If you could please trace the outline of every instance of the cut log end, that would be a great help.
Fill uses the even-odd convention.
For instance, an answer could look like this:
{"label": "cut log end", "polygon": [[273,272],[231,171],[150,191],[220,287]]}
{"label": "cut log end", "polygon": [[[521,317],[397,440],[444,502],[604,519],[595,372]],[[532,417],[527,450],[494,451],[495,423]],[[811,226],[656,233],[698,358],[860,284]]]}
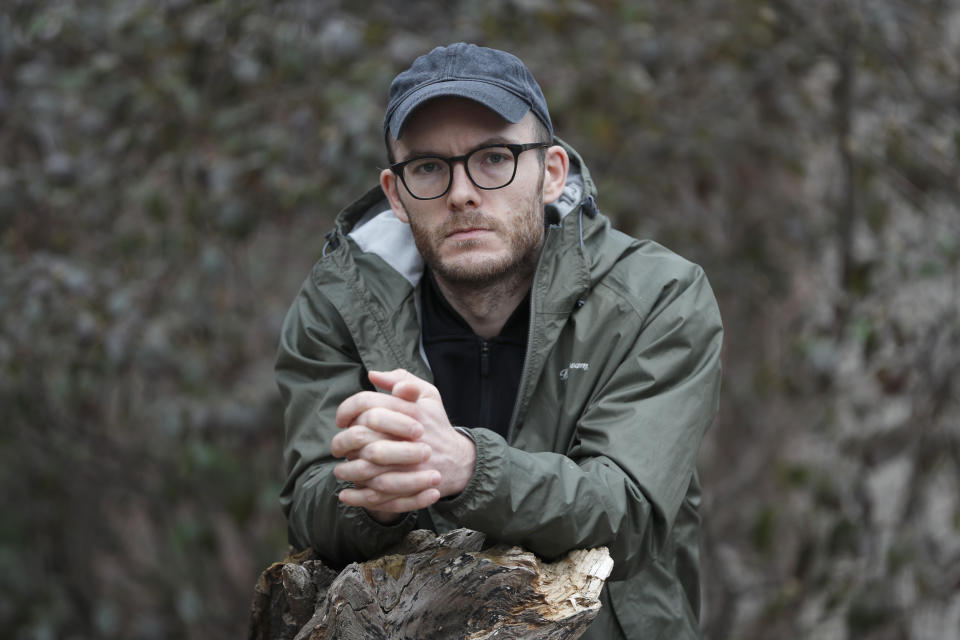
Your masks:
{"label": "cut log end", "polygon": [[573,551],[557,562],[550,564],[541,564],[536,590],[543,594],[545,605],[540,608],[540,613],[547,619],[560,619],[572,616],[586,610],[600,609],[599,596],[606,579],[612,571],[613,561],[605,547],[593,549]]}

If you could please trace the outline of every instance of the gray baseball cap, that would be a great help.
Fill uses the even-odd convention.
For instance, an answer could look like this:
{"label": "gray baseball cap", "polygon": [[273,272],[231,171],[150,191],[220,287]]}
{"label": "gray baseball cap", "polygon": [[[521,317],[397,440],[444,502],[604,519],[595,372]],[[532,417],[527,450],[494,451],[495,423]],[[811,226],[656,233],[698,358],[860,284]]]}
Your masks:
{"label": "gray baseball cap", "polygon": [[388,130],[394,139],[399,139],[408,117],[426,101],[443,96],[461,97],[473,100],[492,110],[511,123],[519,122],[531,109],[546,127],[552,141],[553,129],[545,98],[538,84],[531,73],[519,58],[506,52],[465,43],[457,43],[444,47],[438,47],[416,59],[408,70],[402,72],[391,82],[388,105],[384,120],[384,135]]}

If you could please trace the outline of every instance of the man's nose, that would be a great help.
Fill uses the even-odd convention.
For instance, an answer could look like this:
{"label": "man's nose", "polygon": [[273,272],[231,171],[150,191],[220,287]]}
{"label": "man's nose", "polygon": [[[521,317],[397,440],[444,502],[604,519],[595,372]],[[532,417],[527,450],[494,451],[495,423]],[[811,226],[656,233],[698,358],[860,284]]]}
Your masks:
{"label": "man's nose", "polygon": [[472,181],[467,173],[465,161],[453,162],[451,186],[447,195],[449,204],[455,208],[474,208],[479,204],[480,196],[480,191]]}

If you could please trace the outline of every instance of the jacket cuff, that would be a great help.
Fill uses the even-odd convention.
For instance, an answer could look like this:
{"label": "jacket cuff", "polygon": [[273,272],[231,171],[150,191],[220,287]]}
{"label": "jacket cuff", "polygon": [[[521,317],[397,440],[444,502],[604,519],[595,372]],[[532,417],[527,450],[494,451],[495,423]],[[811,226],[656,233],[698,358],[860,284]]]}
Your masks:
{"label": "jacket cuff", "polygon": [[358,544],[362,548],[364,556],[373,557],[401,542],[407,534],[415,528],[417,517],[415,512],[408,512],[402,515],[397,521],[387,524],[381,523],[374,519],[364,508],[338,503],[338,510],[347,530],[351,531],[354,538],[354,544]]}
{"label": "jacket cuff", "polygon": [[372,529],[387,533],[401,528],[405,525],[415,523],[416,519],[416,512],[408,512],[398,515],[402,516],[395,521],[388,523],[382,523],[372,517],[366,509],[359,507],[354,507],[346,506],[345,508],[353,512],[349,517],[354,518],[359,526],[368,529]]}
{"label": "jacket cuff", "polygon": [[463,435],[468,438],[476,444],[476,440],[471,430],[468,428],[460,426],[454,426],[453,428],[457,431]]}

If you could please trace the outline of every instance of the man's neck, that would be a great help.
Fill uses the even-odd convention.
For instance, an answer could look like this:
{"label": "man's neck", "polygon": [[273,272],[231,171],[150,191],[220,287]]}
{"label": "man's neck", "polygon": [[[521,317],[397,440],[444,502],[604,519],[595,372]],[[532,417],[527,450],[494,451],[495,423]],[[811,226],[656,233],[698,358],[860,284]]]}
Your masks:
{"label": "man's neck", "polygon": [[450,305],[470,326],[473,331],[482,338],[488,339],[499,335],[505,324],[519,304],[526,296],[532,285],[534,272],[521,271],[515,275],[484,287],[460,286],[445,281],[437,275],[435,280],[442,294]]}

